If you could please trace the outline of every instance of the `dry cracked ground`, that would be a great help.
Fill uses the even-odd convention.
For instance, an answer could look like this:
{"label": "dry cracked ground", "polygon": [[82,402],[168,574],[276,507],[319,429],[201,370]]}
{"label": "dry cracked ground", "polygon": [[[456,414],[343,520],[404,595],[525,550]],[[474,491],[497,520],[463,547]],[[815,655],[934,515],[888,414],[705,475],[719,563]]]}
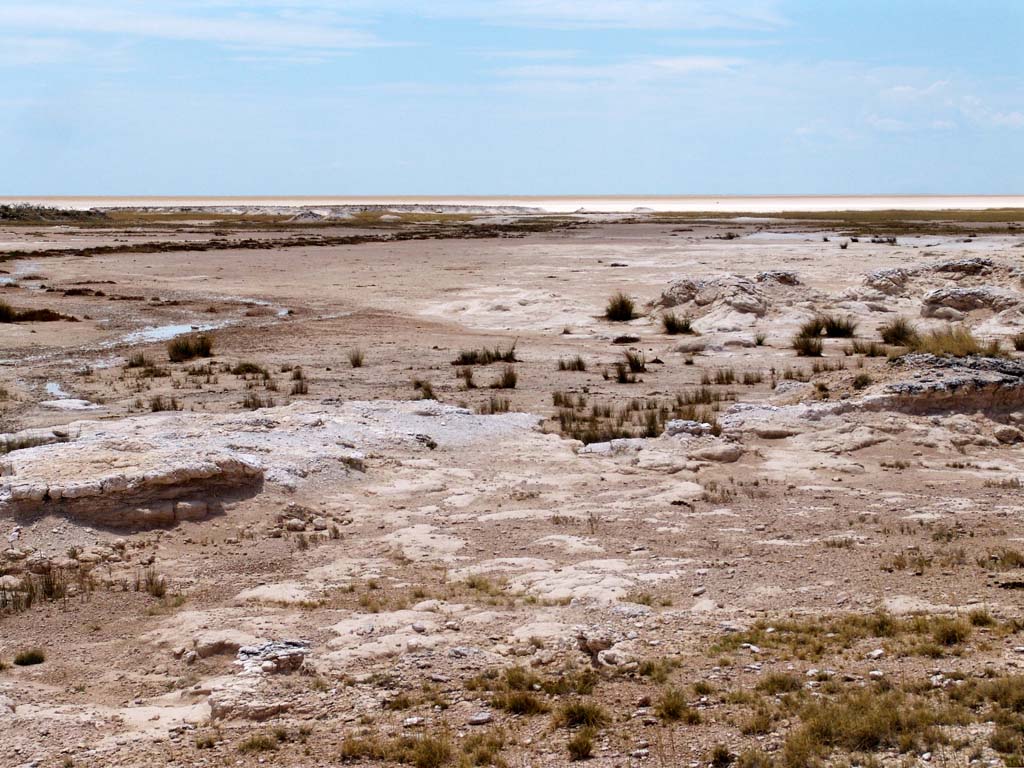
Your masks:
{"label": "dry cracked ground", "polygon": [[1024,232],[1021,213],[759,218],[647,215],[546,217],[513,212],[225,211],[212,210],[13,215],[0,223],[0,535],[0,762],[5,766],[562,766],[579,760],[594,766],[1024,765],[1024,549],[1020,483],[1024,470]]}

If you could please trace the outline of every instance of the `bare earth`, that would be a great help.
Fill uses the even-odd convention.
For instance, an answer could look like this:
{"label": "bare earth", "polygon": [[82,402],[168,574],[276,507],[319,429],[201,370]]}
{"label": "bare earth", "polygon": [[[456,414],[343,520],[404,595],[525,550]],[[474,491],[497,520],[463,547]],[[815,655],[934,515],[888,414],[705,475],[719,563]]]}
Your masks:
{"label": "bare earth", "polygon": [[[0,298],[16,310],[49,309],[75,320],[0,322],[0,761],[3,766],[303,765],[562,766],[579,757],[594,766],[1019,765],[1024,749],[1021,478],[1024,474],[1024,356],[1013,343],[1024,330],[1024,217],[725,218],[655,213],[542,216],[514,210],[424,213],[400,207],[391,213],[309,213],[166,210],[97,221],[0,222]],[[1000,352],[948,357],[882,343],[879,329],[903,316],[918,332],[968,328],[981,345],[997,340]],[[802,324],[824,314],[856,323],[854,338],[822,338],[823,357],[798,356],[791,342]],[[168,341],[210,336],[213,356],[170,362]],[[610,296],[620,291],[635,299],[636,319],[614,323],[603,316]],[[463,352],[515,348],[508,361],[453,364]],[[691,333],[666,334],[663,313],[692,321]],[[28,649],[42,650],[42,664],[14,663]],[[587,370],[563,370],[579,355]]]}

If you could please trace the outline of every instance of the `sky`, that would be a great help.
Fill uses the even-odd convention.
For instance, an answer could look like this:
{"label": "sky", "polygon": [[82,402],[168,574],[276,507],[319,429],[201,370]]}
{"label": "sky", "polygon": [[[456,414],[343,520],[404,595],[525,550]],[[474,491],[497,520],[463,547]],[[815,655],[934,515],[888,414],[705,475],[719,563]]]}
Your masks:
{"label": "sky", "polygon": [[0,195],[327,195],[866,194],[879,193],[1014,194],[1024,190],[1024,0],[329,0],[0,0]]}

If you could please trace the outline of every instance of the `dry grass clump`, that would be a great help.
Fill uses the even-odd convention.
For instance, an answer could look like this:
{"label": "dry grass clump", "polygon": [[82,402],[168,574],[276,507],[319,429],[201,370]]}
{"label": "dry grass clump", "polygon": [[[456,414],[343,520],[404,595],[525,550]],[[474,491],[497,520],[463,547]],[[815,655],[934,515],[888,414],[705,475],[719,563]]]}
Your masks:
{"label": "dry grass clump", "polygon": [[588,369],[585,361],[579,354],[571,358],[560,359],[558,365],[558,370],[563,371],[584,372]]}
{"label": "dry grass clump", "polygon": [[798,356],[811,357],[822,357],[823,345],[821,338],[799,334],[792,339],[792,345]]}
{"label": "dry grass clump", "polygon": [[73,322],[77,322],[76,318],[59,313],[49,309],[42,309],[20,310],[14,308],[4,301],[0,301],[0,323],[33,322],[52,322],[62,320]]}
{"label": "dry grass clump", "polygon": [[688,334],[693,333],[691,319],[685,316],[681,317],[672,312],[666,312],[661,315],[662,329],[667,335]]}
{"label": "dry grass clump", "polygon": [[994,340],[984,343],[980,342],[967,327],[956,326],[933,331],[921,335],[917,335],[906,343],[911,352],[928,353],[940,356],[958,357],[975,356],[997,357],[1003,355],[998,342]]}
{"label": "dry grass clump", "polygon": [[870,375],[866,373],[861,373],[856,375],[852,383],[853,389],[860,390],[866,388],[872,383],[872,379]]}
{"label": "dry grass clump", "polygon": [[499,376],[491,384],[491,389],[515,389],[518,381],[518,376],[514,366],[510,365],[506,365]]}
{"label": "dry grass clump", "polygon": [[269,734],[254,734],[238,744],[238,751],[245,753],[252,753],[259,752],[274,751],[278,749],[278,739]]}
{"label": "dry grass clump", "polygon": [[242,400],[241,405],[244,409],[251,410],[256,410],[269,407],[274,407],[275,403],[272,397],[262,397],[254,392],[248,392]]}
{"label": "dry grass clump", "polygon": [[608,299],[605,311],[605,318],[610,321],[617,322],[627,322],[636,318],[635,304],[634,300],[623,292],[619,292]]}
{"label": "dry grass clump", "polygon": [[365,357],[363,350],[359,348],[354,348],[348,351],[348,358],[351,368],[360,368],[364,365]]}
{"label": "dry grass clump", "polygon": [[801,712],[802,725],[787,737],[782,756],[785,768],[810,765],[837,748],[850,752],[873,752],[888,748],[906,752],[943,742],[943,737],[937,726],[957,723],[963,721],[963,713],[957,708],[938,706],[900,691],[860,690],[842,693],[836,700],[812,700]]}
{"label": "dry grass clump", "polygon": [[868,342],[863,342],[855,339],[851,344],[847,351],[847,355],[856,354],[861,354],[870,357],[881,357],[886,356],[887,352],[885,346],[874,341]]}
{"label": "dry grass clump", "polygon": [[[695,390],[677,395],[672,399],[649,398],[633,398],[623,406],[615,408],[608,404],[594,403],[588,405],[586,397],[580,394],[574,399],[562,391],[553,393],[554,405],[559,408],[556,418],[559,433],[568,438],[579,440],[587,444],[634,437],[656,437],[664,431],[666,422],[672,419],[689,420],[709,424],[712,435],[721,432],[715,414],[722,401],[734,399],[734,394],[718,392],[705,386]],[[623,365],[623,375],[630,376]]]}
{"label": "dry grass clump", "polygon": [[245,376],[254,375],[266,377],[270,374],[264,367],[250,361],[240,361],[233,366],[230,371],[233,375],[240,376]]}
{"label": "dry grass clump", "polygon": [[509,412],[511,408],[511,402],[509,398],[505,398],[495,395],[491,395],[488,401],[478,408],[478,413],[482,415],[490,415]]}
{"label": "dry grass clump", "polygon": [[173,339],[167,345],[168,356],[171,362],[181,362],[200,357],[212,357],[213,339],[208,333],[189,336],[184,336]]}
{"label": "dry grass clump", "polygon": [[818,315],[802,323],[797,336],[809,338],[818,338],[823,335],[832,338],[851,338],[856,334],[857,322],[850,318],[846,318],[835,315]]}
{"label": "dry grass clump", "polygon": [[1011,341],[1015,351],[1024,351],[1024,332],[1016,334],[1012,337]]}
{"label": "dry grass clump", "polygon": [[13,659],[13,663],[17,666],[31,666],[41,664],[46,660],[45,652],[39,648],[33,648],[18,652]]}
{"label": "dry grass clump", "polygon": [[788,673],[770,673],[761,678],[756,685],[756,689],[771,695],[777,695],[783,693],[789,693],[798,691],[803,688],[803,680],[799,675]]}
{"label": "dry grass clump", "polygon": [[451,765],[455,757],[455,751],[448,736],[443,734],[439,736],[425,735],[416,737],[412,736],[403,736],[390,739],[383,739],[375,735],[360,737],[346,737],[342,744],[339,757],[341,762],[369,760],[408,764],[420,768],[440,768]]}
{"label": "dry grass clump", "polygon": [[497,693],[491,701],[492,706],[511,714],[524,715],[536,715],[550,711],[548,704],[536,694],[530,691],[517,690]]}
{"label": "dry grass clump", "polygon": [[584,727],[577,732],[568,742],[567,747],[571,761],[577,761],[586,760],[592,757],[593,753],[594,741],[596,734],[596,729],[589,727]]}
{"label": "dry grass clump", "polygon": [[881,326],[879,330],[882,341],[887,344],[898,346],[906,346],[917,337],[917,332],[915,326],[907,319],[903,317],[898,317],[890,322]]}
{"label": "dry grass clump", "polygon": [[646,356],[642,351],[626,350],[624,353],[625,363],[631,373],[639,373],[646,372]]}
{"label": "dry grass clump", "polygon": [[494,347],[460,351],[456,358],[450,363],[453,365],[465,366],[472,365],[488,365],[495,362],[515,363],[519,361],[515,354],[516,346],[515,342],[507,349],[503,349],[499,346]]}
{"label": "dry grass clump", "polygon": [[689,706],[684,692],[676,688],[669,688],[664,690],[656,703],[655,712],[661,719],[667,722],[677,722],[682,721],[688,724],[697,724],[701,720],[699,712]]}
{"label": "dry grass clump", "polygon": [[609,717],[605,709],[599,704],[593,701],[582,699],[573,699],[562,704],[554,719],[554,725],[569,728],[578,727],[585,727],[598,728],[603,726],[609,721]]}

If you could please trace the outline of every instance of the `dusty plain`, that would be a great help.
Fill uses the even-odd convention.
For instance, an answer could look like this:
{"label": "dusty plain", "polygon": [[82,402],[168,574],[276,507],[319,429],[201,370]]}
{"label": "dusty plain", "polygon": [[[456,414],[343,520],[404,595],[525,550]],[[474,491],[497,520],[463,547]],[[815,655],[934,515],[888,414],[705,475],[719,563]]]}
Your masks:
{"label": "dusty plain", "polygon": [[[0,300],[11,309],[0,329],[0,758],[2,766],[566,766],[1005,765],[1024,765],[1024,524],[1021,499],[1024,449],[1024,210],[735,215],[655,212],[544,215],[514,207],[435,210],[411,206],[315,209],[180,207],[59,213],[8,209],[0,221]],[[608,319],[608,300],[620,292],[632,300],[634,319]]]}

